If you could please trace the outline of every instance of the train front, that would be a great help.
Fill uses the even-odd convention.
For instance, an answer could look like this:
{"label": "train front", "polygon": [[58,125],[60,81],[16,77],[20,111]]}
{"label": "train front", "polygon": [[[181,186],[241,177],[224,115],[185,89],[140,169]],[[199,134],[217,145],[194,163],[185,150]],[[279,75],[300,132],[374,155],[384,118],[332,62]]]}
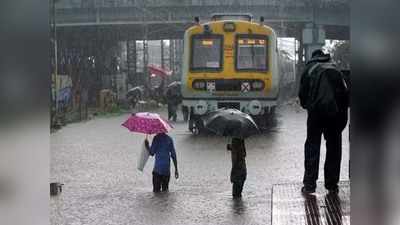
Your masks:
{"label": "train front", "polygon": [[193,131],[200,130],[202,124],[200,120],[202,115],[219,108],[236,108],[251,115],[262,126],[271,116],[275,108],[279,91],[279,85],[277,43],[276,35],[272,29],[262,24],[244,20],[215,20],[210,22],[193,26],[185,32],[184,43],[184,52],[182,74],[182,86],[183,104],[190,109],[189,129]]}

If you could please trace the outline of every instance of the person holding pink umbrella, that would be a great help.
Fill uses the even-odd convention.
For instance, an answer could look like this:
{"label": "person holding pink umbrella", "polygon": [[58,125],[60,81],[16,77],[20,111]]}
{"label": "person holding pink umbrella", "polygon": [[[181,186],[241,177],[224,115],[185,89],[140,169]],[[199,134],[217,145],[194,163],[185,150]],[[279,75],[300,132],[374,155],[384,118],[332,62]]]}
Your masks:
{"label": "person holding pink umbrella", "polygon": [[168,191],[169,182],[170,178],[170,159],[171,157],[174,164],[175,170],[175,178],[178,179],[179,177],[176,154],[172,138],[165,133],[158,133],[153,139],[151,146],[150,147],[147,138],[145,141],[145,145],[151,156],[155,156],[155,160],[153,172],[152,171],[153,177],[153,192]]}
{"label": "person holding pink umbrella", "polygon": [[[175,168],[175,177],[177,180],[179,176],[177,164],[177,159],[174,144],[172,138],[166,133],[173,128],[169,123],[158,114],[154,113],[143,112],[134,114],[121,125],[127,128],[132,132],[145,133],[146,137],[144,144],[150,156],[155,156],[155,162],[153,170],[153,192],[168,191],[168,187],[170,178],[170,158],[172,158]],[[157,134],[153,139],[151,146],[150,146],[146,136],[150,134]],[[138,169],[143,171],[144,163]]]}

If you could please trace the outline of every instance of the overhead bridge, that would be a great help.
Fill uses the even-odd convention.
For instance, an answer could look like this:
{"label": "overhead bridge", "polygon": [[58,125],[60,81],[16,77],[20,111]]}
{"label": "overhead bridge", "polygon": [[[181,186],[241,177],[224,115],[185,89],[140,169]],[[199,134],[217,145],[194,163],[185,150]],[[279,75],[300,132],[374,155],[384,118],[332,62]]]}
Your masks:
{"label": "overhead bridge", "polygon": [[182,37],[184,30],[193,23],[193,18],[198,15],[201,20],[208,20],[213,13],[251,13],[256,21],[263,15],[267,24],[278,30],[280,36],[297,37],[306,23],[314,23],[325,27],[327,39],[349,39],[350,9],[348,0],[284,0],[280,1],[272,0],[256,0],[240,1],[246,4],[234,0],[214,1],[180,1],[176,0],[164,1],[94,1],[98,4],[82,4],[90,1],[76,1],[75,5],[70,3],[73,1],[61,0],[57,3],[56,16],[57,27],[62,28],[61,31],[78,31],[91,32],[93,28],[120,34],[121,39],[132,38],[139,39],[144,37],[147,33],[147,39],[172,39]]}

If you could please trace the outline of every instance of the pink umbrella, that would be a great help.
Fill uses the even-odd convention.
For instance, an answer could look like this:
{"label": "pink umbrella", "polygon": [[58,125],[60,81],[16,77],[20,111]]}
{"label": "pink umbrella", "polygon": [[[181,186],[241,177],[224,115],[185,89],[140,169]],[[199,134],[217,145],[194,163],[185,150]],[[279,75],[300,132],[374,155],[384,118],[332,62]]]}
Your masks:
{"label": "pink umbrella", "polygon": [[150,73],[150,75],[158,76],[163,77],[172,75],[172,71],[168,70],[169,69],[164,69],[161,67],[157,65],[151,64],[149,66],[148,64],[148,69]]}
{"label": "pink umbrella", "polygon": [[166,120],[162,118],[159,114],[155,113],[141,112],[143,113],[137,113],[130,116],[130,117],[121,125],[127,128],[132,132],[137,132],[146,134],[150,134],[165,133],[172,129],[173,127]]}

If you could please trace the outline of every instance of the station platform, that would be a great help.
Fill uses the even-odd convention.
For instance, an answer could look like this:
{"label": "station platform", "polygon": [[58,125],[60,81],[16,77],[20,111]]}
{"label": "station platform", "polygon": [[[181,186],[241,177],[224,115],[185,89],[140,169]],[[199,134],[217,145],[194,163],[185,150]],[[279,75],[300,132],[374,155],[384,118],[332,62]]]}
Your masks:
{"label": "station platform", "polygon": [[291,183],[274,185],[272,189],[272,225],[350,225],[350,181],[341,181],[339,184],[339,191],[338,195],[329,194],[322,183],[318,183],[318,187],[315,193],[304,197],[301,192],[302,183]]}

